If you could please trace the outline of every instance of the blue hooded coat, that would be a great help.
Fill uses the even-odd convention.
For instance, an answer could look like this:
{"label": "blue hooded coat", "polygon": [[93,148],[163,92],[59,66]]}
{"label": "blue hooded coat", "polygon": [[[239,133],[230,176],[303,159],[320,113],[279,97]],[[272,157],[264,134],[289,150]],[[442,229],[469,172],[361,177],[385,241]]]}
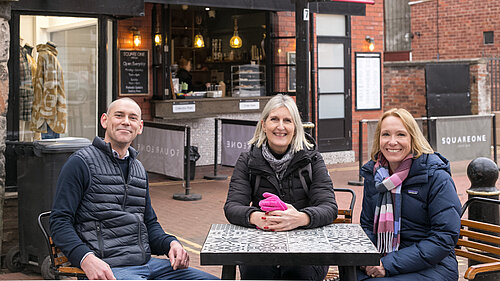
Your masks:
{"label": "blue hooded coat", "polygon": [[[401,243],[398,251],[390,253],[381,258],[388,279],[393,280],[458,280],[458,266],[454,250],[459,234],[461,205],[451,175],[449,161],[438,153],[432,154],[422,154],[419,158],[414,159],[407,178],[403,181],[401,193]],[[365,179],[364,184],[364,194],[360,221],[363,228],[372,241],[376,244],[376,236],[373,232],[374,213],[380,194],[375,188],[373,170],[375,162],[371,160],[362,167],[361,174]]]}

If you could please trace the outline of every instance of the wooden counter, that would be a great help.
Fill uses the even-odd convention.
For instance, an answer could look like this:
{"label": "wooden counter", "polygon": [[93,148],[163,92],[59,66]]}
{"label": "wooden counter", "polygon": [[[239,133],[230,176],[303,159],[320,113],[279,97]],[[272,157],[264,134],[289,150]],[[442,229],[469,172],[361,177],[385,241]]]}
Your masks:
{"label": "wooden counter", "polygon": [[[265,96],[261,97],[247,97],[235,98],[231,97],[219,98],[182,99],[168,100],[152,100],[153,117],[167,120],[178,119],[191,119],[211,117],[216,117],[222,114],[235,113],[252,113],[261,112],[271,97],[269,96]],[[257,107],[257,101],[259,106]]]}

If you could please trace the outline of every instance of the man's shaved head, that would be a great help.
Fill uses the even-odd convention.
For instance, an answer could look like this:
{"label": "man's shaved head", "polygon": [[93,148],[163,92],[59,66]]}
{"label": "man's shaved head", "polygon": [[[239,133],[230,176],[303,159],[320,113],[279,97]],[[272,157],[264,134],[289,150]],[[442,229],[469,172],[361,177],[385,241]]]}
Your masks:
{"label": "man's shaved head", "polygon": [[[139,105],[138,106],[137,102],[130,98],[126,97],[124,97],[116,100],[110,103],[107,109],[107,112],[105,112],[109,115],[113,107],[119,102],[119,103],[124,102],[129,102],[134,103],[138,108],[141,115],[142,113],[142,112]],[[140,114],[139,117],[141,116]]]}

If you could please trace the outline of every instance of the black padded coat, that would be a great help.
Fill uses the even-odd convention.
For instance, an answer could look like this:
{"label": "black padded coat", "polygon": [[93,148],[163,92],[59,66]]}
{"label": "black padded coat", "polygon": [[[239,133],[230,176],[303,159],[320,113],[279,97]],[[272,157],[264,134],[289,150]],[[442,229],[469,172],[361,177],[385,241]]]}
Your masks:
{"label": "black padded coat", "polygon": [[[284,174],[281,182],[279,182],[275,173],[267,161],[263,158],[261,149],[253,145],[249,151],[241,154],[235,166],[229,187],[227,199],[224,207],[225,215],[230,223],[247,227],[255,227],[249,223],[250,213],[260,210],[258,203],[263,199],[262,193],[268,192],[278,195],[283,201],[292,205],[299,211],[307,213],[310,218],[310,224],[304,228],[313,228],[331,224],[337,216],[338,210],[331,179],[322,157],[317,150],[305,148],[299,152],[295,153]],[[308,192],[302,187],[298,171],[310,163],[312,164],[312,177]],[[254,188],[256,175],[260,175],[259,187],[254,191]]]}

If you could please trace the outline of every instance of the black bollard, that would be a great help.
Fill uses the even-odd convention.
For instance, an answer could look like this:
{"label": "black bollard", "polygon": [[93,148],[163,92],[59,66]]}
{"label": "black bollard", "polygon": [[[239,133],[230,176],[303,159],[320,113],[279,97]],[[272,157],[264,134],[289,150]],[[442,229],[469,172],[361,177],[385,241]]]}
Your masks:
{"label": "black bollard", "polygon": [[[467,168],[467,174],[472,186],[467,191],[468,195],[468,199],[476,197],[495,199],[499,199],[500,191],[496,188],[496,184],[499,174],[499,169],[496,163],[489,158],[479,157],[470,162]],[[498,225],[500,221],[498,206],[493,204],[486,204],[476,203],[470,205],[468,209],[468,215],[469,219],[479,221],[490,223]],[[500,273],[487,273],[477,275],[474,280],[500,280]],[[469,266],[470,266],[478,263],[469,259]]]}

